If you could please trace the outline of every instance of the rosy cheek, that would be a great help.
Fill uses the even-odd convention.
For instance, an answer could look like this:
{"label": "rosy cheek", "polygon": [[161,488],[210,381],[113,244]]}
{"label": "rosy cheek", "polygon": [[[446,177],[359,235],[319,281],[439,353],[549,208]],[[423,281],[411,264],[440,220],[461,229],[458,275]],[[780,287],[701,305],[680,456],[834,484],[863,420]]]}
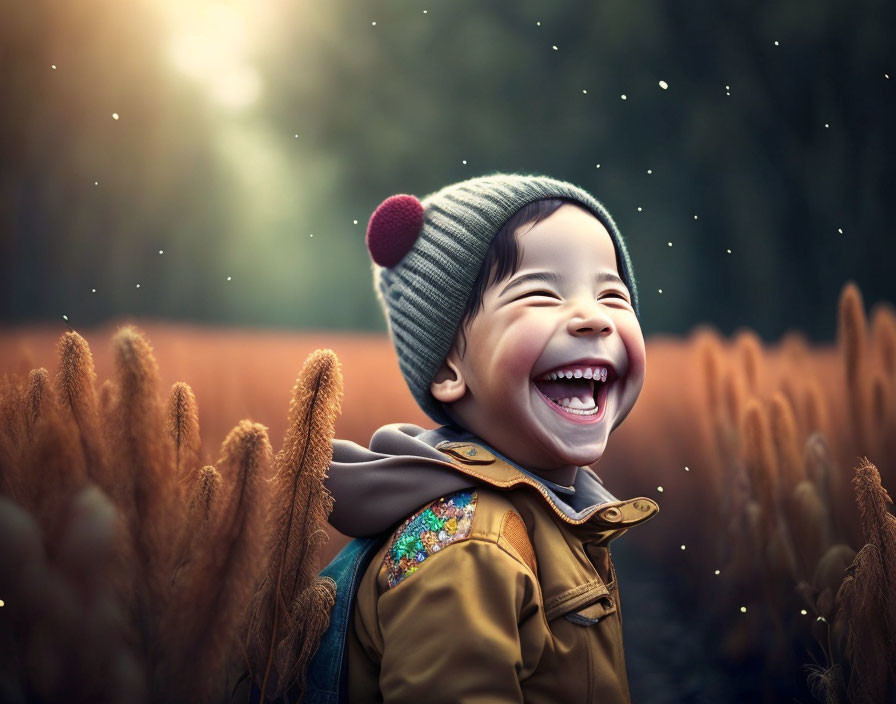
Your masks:
{"label": "rosy cheek", "polygon": [[643,374],[646,367],[646,352],[645,343],[640,328],[638,328],[630,331],[626,339],[626,351],[629,359],[629,363],[632,372]]}
{"label": "rosy cheek", "polygon": [[520,325],[515,327],[512,334],[506,337],[502,342],[499,356],[501,361],[501,375],[510,375],[515,378],[529,378],[537,362],[543,353],[545,345],[544,333],[535,326]]}

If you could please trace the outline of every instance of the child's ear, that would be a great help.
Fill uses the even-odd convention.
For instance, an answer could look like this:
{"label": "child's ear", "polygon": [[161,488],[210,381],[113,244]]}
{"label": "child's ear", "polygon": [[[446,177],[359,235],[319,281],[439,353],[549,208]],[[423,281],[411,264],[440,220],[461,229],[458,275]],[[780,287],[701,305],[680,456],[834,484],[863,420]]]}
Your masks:
{"label": "child's ear", "polygon": [[461,369],[458,363],[456,348],[452,348],[437,372],[430,386],[430,390],[433,396],[442,403],[452,403],[463,397],[466,390],[466,386]]}

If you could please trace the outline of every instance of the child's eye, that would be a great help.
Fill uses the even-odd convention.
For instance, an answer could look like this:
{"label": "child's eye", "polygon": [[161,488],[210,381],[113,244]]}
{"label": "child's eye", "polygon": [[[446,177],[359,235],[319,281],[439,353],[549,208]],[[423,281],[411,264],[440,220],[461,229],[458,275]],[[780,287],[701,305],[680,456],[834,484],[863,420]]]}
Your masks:
{"label": "child's eye", "polygon": [[627,298],[622,294],[617,292],[609,292],[605,295],[608,296],[615,296],[627,302]]}
{"label": "child's eye", "polygon": [[523,298],[537,296],[544,296],[548,297],[557,298],[558,296],[553,292],[546,290],[534,290],[518,296],[516,300],[519,300]]}

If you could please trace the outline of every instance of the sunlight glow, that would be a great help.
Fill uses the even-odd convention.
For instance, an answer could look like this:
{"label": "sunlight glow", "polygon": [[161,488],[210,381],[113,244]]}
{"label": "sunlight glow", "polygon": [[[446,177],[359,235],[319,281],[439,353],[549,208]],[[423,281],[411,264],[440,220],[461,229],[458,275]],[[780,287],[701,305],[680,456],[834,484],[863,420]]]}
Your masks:
{"label": "sunlight glow", "polygon": [[172,27],[172,34],[168,47],[168,57],[173,66],[202,85],[214,101],[222,107],[237,110],[251,106],[261,94],[262,82],[257,70],[247,61],[251,48],[252,22],[256,17],[251,10],[252,5],[241,3],[190,2],[186,3],[172,3],[168,11]]}

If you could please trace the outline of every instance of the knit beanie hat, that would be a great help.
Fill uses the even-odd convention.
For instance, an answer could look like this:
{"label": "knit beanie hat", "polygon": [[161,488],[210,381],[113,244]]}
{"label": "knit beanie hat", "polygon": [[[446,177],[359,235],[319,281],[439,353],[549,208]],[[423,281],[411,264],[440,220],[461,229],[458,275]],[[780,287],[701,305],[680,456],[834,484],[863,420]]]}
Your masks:
{"label": "knit beanie hat", "polygon": [[420,200],[408,194],[392,195],[378,206],[369,221],[366,240],[373,262],[374,285],[385,314],[390,335],[396,350],[401,371],[416,401],[429,417],[442,425],[451,422],[441,403],[430,394],[430,384],[453,344],[467,301],[493,238],[507,220],[525,205],[540,199],[557,198],[572,200],[594,214],[609,232],[616,248],[619,273],[630,291],[635,314],[639,317],[637,287],[625,243],[608,211],[592,195],[572,184],[543,176],[495,173],[446,186]]}

